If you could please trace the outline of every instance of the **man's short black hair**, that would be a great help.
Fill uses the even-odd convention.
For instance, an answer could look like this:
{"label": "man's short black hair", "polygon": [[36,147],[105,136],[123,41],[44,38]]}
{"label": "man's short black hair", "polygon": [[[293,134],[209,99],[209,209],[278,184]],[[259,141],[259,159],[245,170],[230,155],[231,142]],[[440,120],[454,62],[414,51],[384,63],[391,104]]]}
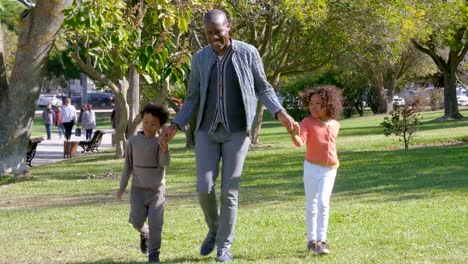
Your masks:
{"label": "man's short black hair", "polygon": [[140,114],[143,119],[144,113],[148,113],[156,117],[158,117],[161,126],[165,124],[169,119],[169,112],[166,106],[161,104],[149,103],[141,110]]}
{"label": "man's short black hair", "polygon": [[225,10],[219,9],[212,9],[205,14],[204,19],[205,24],[208,24],[214,22],[220,16],[225,16],[226,18],[226,22],[229,23],[231,22],[229,15]]}

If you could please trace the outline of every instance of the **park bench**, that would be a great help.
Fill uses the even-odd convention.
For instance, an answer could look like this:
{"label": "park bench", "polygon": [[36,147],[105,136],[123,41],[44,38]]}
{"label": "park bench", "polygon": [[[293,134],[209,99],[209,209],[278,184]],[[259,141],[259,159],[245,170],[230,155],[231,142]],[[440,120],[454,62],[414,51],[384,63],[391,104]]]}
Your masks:
{"label": "park bench", "polygon": [[29,167],[32,167],[31,163],[34,158],[36,153],[37,145],[43,141],[44,139],[44,137],[34,137],[29,139],[28,149],[27,151],[26,162]]}
{"label": "park bench", "polygon": [[79,144],[79,146],[83,149],[82,153],[87,152],[97,152],[102,140],[102,138],[105,133],[104,131],[100,130],[96,130],[93,135],[91,139],[91,140],[84,141],[80,141]]}

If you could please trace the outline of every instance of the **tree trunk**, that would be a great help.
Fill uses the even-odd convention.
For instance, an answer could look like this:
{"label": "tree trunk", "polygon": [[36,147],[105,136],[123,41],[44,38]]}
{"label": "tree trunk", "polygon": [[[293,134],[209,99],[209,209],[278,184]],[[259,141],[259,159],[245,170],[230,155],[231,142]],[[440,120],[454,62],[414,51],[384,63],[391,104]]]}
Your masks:
{"label": "tree trunk", "polygon": [[388,80],[387,84],[388,94],[386,98],[386,113],[388,114],[393,111],[394,108],[393,103],[393,98],[395,94],[396,90],[396,83],[395,74],[393,73],[391,73],[391,75]]}
{"label": "tree trunk", "polygon": [[384,81],[383,74],[379,72],[377,76],[374,77],[376,77],[375,82],[376,87],[378,87],[379,95],[378,93],[379,103],[378,113],[387,113],[387,96],[390,96],[385,93],[385,86]]}
{"label": "tree trunk", "polygon": [[[27,174],[28,170],[25,161],[32,122],[34,117],[35,108],[40,92],[40,82],[42,75],[42,69],[54,44],[58,31],[64,22],[63,9],[72,4],[73,0],[39,0],[33,8],[23,11],[21,15],[21,22],[17,53],[9,84],[5,80],[4,67],[0,66],[0,113],[3,113],[0,117],[0,176],[11,173],[16,175]],[[0,57],[3,57],[3,53],[0,49]]]}
{"label": "tree trunk", "polygon": [[132,135],[135,135],[139,126],[141,119],[139,116],[140,100],[140,76],[135,67],[131,66],[129,70],[129,116],[128,123],[127,138]]}
{"label": "tree trunk", "polygon": [[[458,66],[468,52],[468,46],[466,43],[457,49],[450,48],[448,59],[446,62],[444,58],[438,55],[434,47],[426,48],[421,45],[416,41],[412,39],[412,42],[418,50],[429,55],[434,61],[438,68],[442,72],[444,79],[444,116],[443,118],[447,119],[451,118],[455,119],[459,119],[463,118],[458,109],[458,105],[456,95],[456,71]],[[458,40],[461,44],[463,38],[466,34],[466,28],[461,28],[455,35],[455,40]]]}
{"label": "tree trunk", "polygon": [[263,115],[264,107],[262,102],[260,101],[258,101],[257,109],[256,111],[256,115],[253,122],[253,125],[251,133],[251,144],[259,144],[259,136],[262,123],[263,119]]}
{"label": "tree trunk", "polygon": [[4,44],[3,31],[1,21],[0,22],[0,93],[5,90],[7,89],[8,85],[6,73],[6,66],[4,60]]}
{"label": "tree trunk", "polygon": [[125,154],[125,145],[128,135],[126,135],[128,124],[130,108],[127,99],[127,93],[129,84],[124,77],[118,84],[120,93],[115,94],[115,99],[116,121],[116,137],[115,142],[116,154],[115,158],[118,159],[123,158]]}
{"label": "tree trunk", "polygon": [[455,119],[459,119],[463,118],[458,109],[458,104],[456,96],[456,67],[455,70],[452,64],[448,66],[454,71],[450,71],[444,75],[444,115],[443,119],[448,119],[452,118]]}

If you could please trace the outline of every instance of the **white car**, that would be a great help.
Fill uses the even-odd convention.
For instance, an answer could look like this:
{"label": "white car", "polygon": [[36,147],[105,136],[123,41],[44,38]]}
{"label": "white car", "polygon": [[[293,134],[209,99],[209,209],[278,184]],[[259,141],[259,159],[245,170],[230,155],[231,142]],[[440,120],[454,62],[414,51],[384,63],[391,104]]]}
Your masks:
{"label": "white car", "polygon": [[405,101],[404,98],[397,95],[396,94],[393,98],[393,104],[397,106],[401,106],[405,105]]}
{"label": "white car", "polygon": [[467,106],[468,104],[468,97],[463,95],[459,95],[458,97],[457,95],[457,101],[458,105],[463,106]]}
{"label": "white car", "polygon": [[53,107],[61,106],[63,102],[62,101],[61,99],[56,98],[56,95],[45,94],[41,94],[37,103],[37,107],[43,107],[47,106],[50,102]]}

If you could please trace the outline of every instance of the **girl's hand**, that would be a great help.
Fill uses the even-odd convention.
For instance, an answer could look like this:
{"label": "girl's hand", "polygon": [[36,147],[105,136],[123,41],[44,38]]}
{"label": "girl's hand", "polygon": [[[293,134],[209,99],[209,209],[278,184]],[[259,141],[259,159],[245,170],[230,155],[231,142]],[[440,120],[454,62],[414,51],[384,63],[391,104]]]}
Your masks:
{"label": "girl's hand", "polygon": [[292,135],[299,135],[300,131],[300,125],[296,122],[295,121],[292,127],[293,128],[287,131]]}

